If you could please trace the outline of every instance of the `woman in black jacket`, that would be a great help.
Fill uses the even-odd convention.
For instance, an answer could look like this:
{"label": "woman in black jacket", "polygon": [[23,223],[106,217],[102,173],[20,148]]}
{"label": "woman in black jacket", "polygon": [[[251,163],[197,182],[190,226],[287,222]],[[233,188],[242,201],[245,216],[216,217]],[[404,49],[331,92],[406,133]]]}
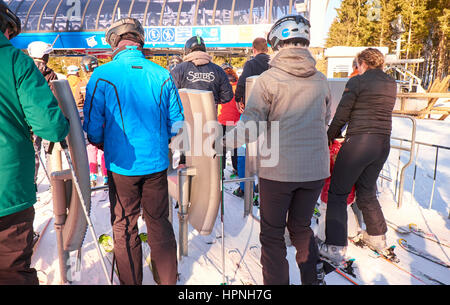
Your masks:
{"label": "woman in black jacket", "polygon": [[387,251],[385,234],[387,229],[381,207],[376,196],[376,181],[390,151],[390,137],[392,126],[392,111],[395,103],[397,90],[395,80],[383,72],[384,57],[378,49],[368,48],[357,55],[359,75],[352,78],[347,83],[341,100],[328,131],[328,138],[330,142],[340,135],[342,129],[348,122],[348,127],[345,140],[339,153],[332,173],[329,191],[326,218],[326,240],[320,249],[320,254],[338,263],[345,259],[345,255],[347,243],[347,204],[346,200],[353,186],[356,185],[356,203],[362,212],[367,231],[361,235],[362,241],[373,249],[382,252]]}

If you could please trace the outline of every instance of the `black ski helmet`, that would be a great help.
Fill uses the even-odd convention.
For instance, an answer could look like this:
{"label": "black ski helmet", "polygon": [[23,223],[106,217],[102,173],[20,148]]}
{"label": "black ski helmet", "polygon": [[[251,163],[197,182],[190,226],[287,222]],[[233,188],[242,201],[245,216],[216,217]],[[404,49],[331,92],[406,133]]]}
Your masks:
{"label": "black ski helmet", "polygon": [[7,28],[9,31],[9,38],[11,39],[17,36],[21,31],[21,22],[19,18],[10,10],[4,1],[0,0],[0,31],[4,34]]}
{"label": "black ski helmet", "polygon": [[203,38],[197,35],[190,38],[186,41],[184,49],[185,55],[186,55],[194,51],[201,51],[206,52],[206,46],[204,42]]}
{"label": "black ski helmet", "polygon": [[121,39],[121,36],[128,33],[133,34],[143,45],[145,42],[145,33],[144,29],[138,19],[130,18],[123,18],[113,23],[106,31],[105,36],[107,43],[111,45],[112,48],[116,48]]}
{"label": "black ski helmet", "polygon": [[98,68],[98,60],[97,58],[93,56],[87,55],[88,56],[84,56],[81,60],[81,66],[84,72],[93,72],[93,71],[97,66]]}
{"label": "black ski helmet", "polygon": [[275,51],[286,43],[301,43],[309,47],[310,41],[310,22],[305,18],[301,15],[291,15],[293,14],[282,17],[278,20],[271,28],[268,34],[267,39],[273,50]]}

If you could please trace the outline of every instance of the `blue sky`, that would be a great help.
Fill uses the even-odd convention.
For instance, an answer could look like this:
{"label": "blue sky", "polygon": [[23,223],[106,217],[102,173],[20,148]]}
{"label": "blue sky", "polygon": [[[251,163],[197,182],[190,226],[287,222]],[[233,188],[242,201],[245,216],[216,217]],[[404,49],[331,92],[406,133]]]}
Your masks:
{"label": "blue sky", "polygon": [[326,33],[328,33],[328,30],[337,14],[335,9],[340,7],[342,0],[330,0],[330,1],[327,12],[326,19],[327,26],[326,29]]}

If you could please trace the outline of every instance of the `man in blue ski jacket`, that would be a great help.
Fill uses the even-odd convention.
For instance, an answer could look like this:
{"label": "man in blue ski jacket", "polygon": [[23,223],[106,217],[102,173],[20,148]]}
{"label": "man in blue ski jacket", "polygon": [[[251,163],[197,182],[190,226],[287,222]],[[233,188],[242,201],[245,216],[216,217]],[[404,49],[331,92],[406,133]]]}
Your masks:
{"label": "man in blue ski jacket", "polygon": [[142,52],[144,41],[144,30],[139,21],[132,18],[124,18],[112,24],[106,32],[106,39],[113,49],[113,60],[95,69],[87,86],[84,110],[84,128],[91,143],[104,149],[105,161],[108,173],[111,220],[113,229],[114,249],[121,284],[136,285],[142,284],[142,252],[137,223],[142,206],[144,220],[147,226],[148,240],[152,255],[152,264],[158,271],[161,284],[175,284],[177,275],[176,242],[172,226],[168,219],[168,200],[167,169],[169,164],[168,155],[168,140],[177,133],[176,123],[184,120],[183,110],[177,89],[169,72],[165,69],[145,58]]}

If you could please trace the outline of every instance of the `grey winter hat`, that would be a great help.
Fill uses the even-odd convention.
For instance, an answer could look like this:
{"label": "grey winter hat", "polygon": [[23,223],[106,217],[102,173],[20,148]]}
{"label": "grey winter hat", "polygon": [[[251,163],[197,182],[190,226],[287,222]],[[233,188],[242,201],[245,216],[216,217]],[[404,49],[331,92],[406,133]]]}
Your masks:
{"label": "grey winter hat", "polygon": [[284,44],[288,42],[291,43],[300,43],[309,46],[310,40],[310,23],[307,19],[300,15],[287,15],[276,21],[268,33],[267,40],[271,46],[275,51]]}
{"label": "grey winter hat", "polygon": [[121,39],[121,36],[125,34],[133,34],[143,45],[145,42],[145,34],[144,29],[138,19],[130,18],[123,18],[113,23],[107,30],[105,34],[106,39],[107,43],[111,45],[112,48],[116,48]]}

